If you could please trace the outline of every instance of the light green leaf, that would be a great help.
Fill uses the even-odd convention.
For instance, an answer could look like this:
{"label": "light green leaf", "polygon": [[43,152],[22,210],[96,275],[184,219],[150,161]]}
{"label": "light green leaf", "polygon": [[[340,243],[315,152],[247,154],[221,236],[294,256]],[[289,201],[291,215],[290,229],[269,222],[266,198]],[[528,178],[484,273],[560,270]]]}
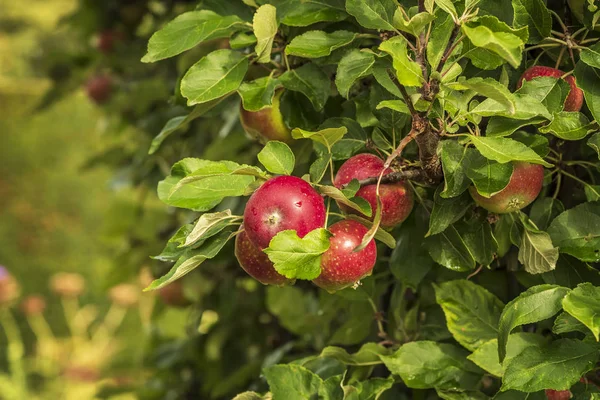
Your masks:
{"label": "light green leaf", "polygon": [[516,103],[515,96],[503,85],[493,78],[486,78],[474,77],[476,78],[464,79],[459,79],[457,82],[447,83],[446,86],[453,90],[473,90],[478,94],[494,100],[505,107],[510,114],[514,114],[516,110]]}
{"label": "light green leaf", "polygon": [[435,0],[435,4],[444,11],[452,16],[455,21],[458,20],[458,14],[452,0]]}
{"label": "light green leaf", "polygon": [[346,11],[351,15],[355,17],[359,24],[366,28],[381,30],[387,30],[394,31],[395,29],[392,24],[394,13],[397,8],[396,3],[392,0],[346,0]]}
{"label": "light green leaf", "polygon": [[377,400],[386,391],[391,388],[395,381],[390,377],[386,378],[374,378],[364,381],[358,381],[354,382],[350,385],[344,386],[344,400]]}
{"label": "light green leaf", "polygon": [[571,88],[568,82],[563,79],[559,79],[552,77],[537,77],[528,81],[524,80],[521,87],[516,93],[523,95],[527,95],[541,102],[550,113],[555,113],[563,110],[565,101],[570,92]]}
{"label": "light green leaf", "polygon": [[253,26],[254,34],[257,40],[255,51],[258,57],[257,62],[262,63],[268,63],[271,59],[271,54],[274,38],[277,32],[278,26],[276,15],[277,11],[275,7],[269,4],[265,4],[258,8],[253,17]]}
{"label": "light green leaf", "polygon": [[243,109],[255,112],[271,106],[276,89],[280,84],[279,80],[271,75],[270,76],[262,77],[252,81],[244,82],[238,87],[238,92],[242,100]]}
{"label": "light green leaf", "polygon": [[484,157],[502,163],[507,163],[513,161],[520,161],[543,165],[547,167],[553,166],[541,158],[536,152],[525,145],[512,139],[499,137],[485,137],[469,135],[470,140]]}
{"label": "light green leaf", "polygon": [[288,145],[282,142],[276,141],[269,141],[257,156],[260,163],[270,172],[275,174],[290,175],[294,169],[295,163],[295,158],[294,154]]}
{"label": "light green leaf", "polygon": [[340,61],[338,65],[335,81],[336,86],[339,92],[343,97],[348,98],[349,92],[354,83],[361,78],[370,75],[375,62],[375,58],[373,53],[356,49],[355,49],[348,52]]}
{"label": "light green leaf", "polygon": [[413,87],[420,86],[424,80],[423,73],[419,64],[411,60],[408,56],[406,39],[402,36],[396,36],[379,44],[379,49],[389,54],[392,58],[394,67],[398,81],[405,86]]}
{"label": "light green leaf", "polygon": [[[492,339],[481,346],[467,358],[486,371],[498,377],[502,377],[504,373],[504,369],[498,358],[498,339]],[[507,352],[503,365],[507,365],[514,357],[522,352],[526,348],[534,346],[539,347],[543,345],[547,342],[546,338],[538,334],[519,332],[510,335],[508,339]]]}
{"label": "light green leaf", "polygon": [[498,323],[504,304],[495,296],[481,286],[466,280],[455,280],[442,283],[438,286],[434,284],[435,293],[437,302],[442,308],[446,317],[447,325],[455,340],[468,350],[475,351],[484,343],[498,336]]}
{"label": "light green leaf", "polygon": [[248,29],[244,22],[235,15],[221,16],[209,10],[203,10],[199,11],[193,11],[181,14],[158,31],[153,34],[149,41],[146,55],[142,58],[142,62],[148,63],[172,57],[192,48],[202,42],[213,39],[227,37],[233,32],[243,29]]}
{"label": "light green leaf", "polygon": [[469,27],[467,23],[461,26],[462,31],[474,46],[488,50],[498,55],[508,62],[512,66],[516,68],[520,65],[522,58],[522,52],[524,47],[524,43],[521,38],[513,34],[504,32],[494,32],[485,26],[481,25],[474,27]]}
{"label": "light green leaf", "polygon": [[357,352],[350,354],[343,348],[333,346],[329,346],[323,349],[319,357],[324,357],[333,358],[347,365],[354,366],[372,366],[382,364],[381,355],[390,355],[390,350],[382,346],[375,343],[365,343]]}
{"label": "light green leaf", "polygon": [[248,69],[248,59],[236,51],[221,49],[213,52],[204,57],[190,68],[181,81],[181,94],[188,99],[188,105],[193,105],[208,102],[226,95],[238,89]]}
{"label": "light green leaf", "polygon": [[234,396],[233,400],[263,400],[266,398],[265,397],[255,392],[252,392],[248,391],[238,394],[235,398]]}
{"label": "light green leaf", "polygon": [[466,169],[466,175],[473,183],[478,193],[488,198],[504,189],[508,184],[512,175],[514,167],[512,163],[506,163],[502,164],[484,157],[480,153],[475,150],[471,150],[469,162]]}
{"label": "light green leaf", "polygon": [[564,311],[556,317],[551,331],[555,334],[561,334],[573,332],[580,332],[586,334],[586,335],[590,333],[590,330],[584,324],[574,317],[568,313]]}
{"label": "light green leaf", "polygon": [[295,139],[310,139],[327,147],[327,148],[331,148],[334,144],[341,140],[348,131],[346,127],[343,126],[338,128],[327,128],[314,132],[310,132],[299,128],[295,128],[292,132],[292,137]]}
{"label": "light green leaf", "polygon": [[523,233],[522,240],[518,255],[518,259],[524,266],[525,271],[531,274],[538,274],[547,272],[555,269],[558,260],[559,254],[558,248],[553,246],[550,236],[545,232],[535,232],[526,228]]}
{"label": "light green leaf", "polygon": [[219,212],[202,214],[194,226],[193,230],[189,233],[185,239],[185,242],[179,247],[188,247],[208,238],[213,236],[232,224],[237,220],[241,220],[241,216],[232,215],[231,210],[227,210]]}
{"label": "light green leaf", "polygon": [[586,48],[581,51],[580,56],[580,60],[589,66],[600,70],[600,49],[596,46],[595,46],[591,48]]}
{"label": "light green leaf", "polygon": [[420,35],[423,31],[425,27],[435,20],[435,16],[433,14],[426,12],[421,12],[416,14],[409,19],[406,19],[405,13],[399,8],[397,8],[394,15],[394,25],[398,30],[409,33],[416,37]]}
{"label": "light green leaf", "polygon": [[528,120],[537,117],[543,117],[551,121],[552,116],[541,102],[541,101],[529,95],[515,94],[514,98],[516,106],[516,111],[512,113],[502,104],[492,99],[486,99],[474,108],[471,112],[473,114],[485,117],[494,116],[499,116],[506,117],[518,120]]}
{"label": "light green leaf", "polygon": [[445,17],[439,16],[434,22],[433,28],[427,46],[427,59],[433,71],[436,70],[443,56],[455,25],[454,21],[451,15],[446,15]]}
{"label": "light green leaf", "polygon": [[235,50],[244,49],[251,46],[256,44],[257,40],[253,33],[249,32],[237,32],[239,33],[233,34],[229,41],[229,46],[230,44],[231,49]]}
{"label": "light green leaf", "polygon": [[588,146],[595,150],[598,155],[598,156],[600,160],[600,132],[596,133],[589,138],[587,142]]}
{"label": "light green leaf", "polygon": [[262,371],[268,383],[274,399],[299,400],[305,400],[311,398],[318,393],[323,381],[319,376],[307,369],[299,365],[293,364],[282,364],[269,367]]}
{"label": "light green leaf", "polygon": [[330,21],[332,22],[344,20],[348,17],[344,5],[344,0],[315,0],[299,2],[296,0],[272,0],[270,3],[277,7],[278,13],[282,23],[289,26],[308,26],[319,22]]}
{"label": "light green leaf", "polygon": [[469,353],[455,345],[430,341],[417,341],[407,343],[401,346],[397,352],[390,356],[380,356],[384,363],[391,372],[400,376],[405,384],[410,388],[418,389],[437,388],[452,388],[459,387],[463,389],[474,388],[482,376],[482,371],[474,364],[465,358]]}
{"label": "light green leaf", "polygon": [[499,360],[503,361],[506,355],[506,345],[510,333],[515,327],[526,324],[538,322],[551,317],[558,313],[562,308],[562,300],[570,289],[554,285],[538,285],[528,289],[506,305],[500,318],[498,342],[498,348]]}
{"label": "light green leaf", "polygon": [[377,110],[384,109],[382,108],[387,108],[400,113],[410,115],[410,112],[405,102],[401,100],[387,100],[380,102],[376,107]]}
{"label": "light green leaf", "polygon": [[358,38],[359,34],[355,32],[346,31],[342,30],[329,33],[322,31],[314,30],[295,37],[286,47],[286,54],[291,55],[308,58],[316,58],[328,56],[335,50],[348,45]]}
{"label": "light green leaf", "polygon": [[559,215],[551,224],[548,230],[554,244],[559,247],[561,253],[565,253],[570,254],[583,261],[598,262],[600,258],[600,203],[596,202],[591,202],[582,204],[566,211]]}
{"label": "light green leaf", "polygon": [[592,331],[597,341],[600,340],[600,288],[592,285],[591,283],[583,283],[569,293],[562,301],[563,309],[582,323]]}
{"label": "light green leaf", "polygon": [[512,0],[512,4],[514,9],[514,18],[513,25],[516,27],[529,27],[529,39],[526,43],[534,44],[539,42],[546,38],[551,36],[552,22],[551,14],[543,0]]}
{"label": "light green leaf", "polygon": [[513,389],[530,393],[546,389],[561,390],[568,390],[573,385],[587,372],[594,368],[599,354],[597,348],[581,341],[569,339],[559,339],[547,346],[539,347],[535,346],[529,347],[516,356],[505,365],[505,371],[501,391]]}
{"label": "light green leaf", "polygon": [[286,89],[299,92],[305,95],[311,102],[317,111],[322,110],[329,97],[331,91],[330,80],[326,73],[321,70],[318,66],[313,63],[309,63],[297,68],[286,72],[279,77],[280,81]]}
{"label": "light green leaf", "polygon": [[264,251],[273,263],[276,270],[281,274],[289,278],[312,280],[319,276],[321,269],[320,263],[322,254],[328,250],[330,245],[329,238],[331,235],[325,228],[320,228],[309,232],[304,238],[299,238],[295,231],[291,230],[280,231],[271,241],[268,247]]}
{"label": "light green leaf", "polygon": [[355,210],[368,217],[372,216],[372,210],[369,202],[364,199],[360,197],[347,197],[344,192],[340,190],[333,186],[320,186],[319,191],[323,194],[335,200],[338,204],[342,204],[347,206]]}
{"label": "light green leaf", "polygon": [[559,138],[566,140],[581,140],[590,132],[594,131],[594,126],[583,113],[562,111],[554,113],[554,117],[551,123],[538,129],[543,133],[550,133]]}

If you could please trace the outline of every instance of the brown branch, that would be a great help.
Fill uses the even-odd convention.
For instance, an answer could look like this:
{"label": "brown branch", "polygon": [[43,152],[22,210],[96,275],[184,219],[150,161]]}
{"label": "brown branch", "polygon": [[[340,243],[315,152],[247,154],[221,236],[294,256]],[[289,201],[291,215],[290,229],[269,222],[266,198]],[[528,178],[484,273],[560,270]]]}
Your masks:
{"label": "brown branch", "polygon": [[457,37],[460,30],[460,25],[455,24],[445,50],[436,70],[441,73],[446,62],[456,47],[458,42],[454,43]]}
{"label": "brown branch", "polygon": [[388,70],[388,74],[390,75],[391,79],[398,88],[401,93],[404,100],[410,113],[413,117],[418,114],[413,105],[407,92],[405,87],[399,82],[397,78],[391,70]]}
{"label": "brown branch", "polygon": [[421,13],[426,11],[425,4],[425,0],[419,0],[418,3],[418,12]]}
{"label": "brown branch", "polygon": [[[411,168],[393,172],[382,177],[381,184],[391,184],[400,182],[404,180],[420,180],[423,176],[423,170],[416,168]],[[369,185],[377,184],[379,176],[375,176],[358,181],[361,187]]]}

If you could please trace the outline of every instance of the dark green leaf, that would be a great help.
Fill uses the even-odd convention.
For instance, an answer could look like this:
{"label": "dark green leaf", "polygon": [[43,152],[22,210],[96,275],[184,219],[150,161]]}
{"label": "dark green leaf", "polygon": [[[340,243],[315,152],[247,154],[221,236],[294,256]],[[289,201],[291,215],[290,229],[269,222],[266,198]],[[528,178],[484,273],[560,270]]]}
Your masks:
{"label": "dark green leaf", "polygon": [[507,163],[511,161],[520,161],[543,165],[547,167],[553,166],[544,160],[534,151],[525,145],[509,138],[493,137],[485,137],[469,135],[470,140],[485,158],[502,163]]}
{"label": "dark green leaf", "polygon": [[539,131],[543,133],[550,133],[559,138],[565,140],[581,140],[589,133],[593,131],[594,129],[588,118],[584,114],[577,112],[572,112],[563,111],[554,113],[554,117],[551,123],[540,128]]}
{"label": "dark green leaf", "polygon": [[583,262],[576,259],[570,256],[562,255],[559,259],[556,270],[541,275],[544,281],[544,282],[550,284],[554,284],[570,288],[575,288],[579,283],[589,282],[596,286],[600,286],[600,271]]}
{"label": "dark green leaf", "polygon": [[454,226],[451,226],[439,234],[427,237],[424,242],[424,244],[433,260],[447,268],[456,271],[467,271],[475,268],[475,261],[474,256],[469,248],[461,234]]}
{"label": "dark green leaf", "polygon": [[278,9],[278,15],[281,19],[282,23],[289,26],[308,26],[318,22],[331,21],[340,21],[345,19],[349,16],[345,13],[344,0],[312,0],[308,2],[293,0],[274,0],[270,2]]}
{"label": "dark green leaf", "polygon": [[[600,69],[596,69],[582,62],[578,62],[574,74],[577,82],[577,86],[583,90],[586,103],[593,117],[596,121],[600,121]],[[597,44],[591,48],[596,50],[600,50],[600,45]]]}
{"label": "dark green leaf", "polygon": [[585,334],[589,334],[590,330],[582,323],[567,312],[563,312],[555,318],[554,324],[552,328],[552,332],[556,334],[562,334],[574,332],[580,332]]}
{"label": "dark green leaf", "polygon": [[587,142],[588,145],[598,153],[599,160],[600,158],[600,132],[596,133],[589,138]]}
{"label": "dark green leaf", "polygon": [[552,22],[552,18],[550,13],[543,0],[512,0],[514,11],[514,27],[529,27],[529,39],[527,43],[533,44],[537,43],[550,36],[551,36]]}
{"label": "dark green leaf", "polygon": [[519,129],[529,125],[535,125],[546,121],[546,118],[538,117],[527,120],[520,120],[504,117],[494,116],[489,119],[486,130],[486,136],[491,137],[501,137],[510,135]]}
{"label": "dark green leaf", "polygon": [[440,196],[442,189],[441,184],[436,191],[434,198],[434,203],[429,223],[429,230],[425,236],[434,235],[443,232],[446,228],[463,217],[467,210],[473,205],[470,197],[466,192],[459,196],[452,198],[445,199]]}
{"label": "dark green leaf", "polygon": [[580,60],[589,66],[600,70],[600,50],[597,45],[593,47],[591,48],[586,48],[581,51],[580,56]]}
{"label": "dark green leaf", "polygon": [[395,30],[392,24],[394,13],[397,8],[397,6],[393,0],[346,0],[346,11],[351,15],[355,17],[359,23],[366,28],[381,30]]}
{"label": "dark green leaf", "polygon": [[598,262],[600,259],[600,203],[596,202],[585,203],[566,211],[558,216],[552,223],[548,229],[550,235],[554,244],[559,247],[561,252],[573,255],[583,261]]}
{"label": "dark green leaf", "polygon": [[444,140],[439,143],[438,154],[441,159],[444,176],[444,189],[440,194],[441,197],[446,198],[456,197],[465,191],[469,187],[470,182],[466,174],[469,162],[469,149],[461,145],[455,140]]}
{"label": "dark green leaf", "polygon": [[524,131],[517,131],[512,135],[512,139],[516,140],[524,144],[528,147],[535,151],[541,158],[545,157],[549,154],[550,150],[549,140],[545,136],[537,134],[531,134]]}
{"label": "dark green leaf", "polygon": [[427,59],[433,71],[436,70],[442,58],[455,25],[454,21],[450,15],[443,17],[438,17],[434,22],[433,28],[431,33],[429,42],[427,44]]}
{"label": "dark green leaf", "polygon": [[370,75],[376,59],[372,53],[355,49],[348,52],[340,61],[338,65],[335,81],[339,94],[348,99],[350,89],[357,80],[363,77]]}
{"label": "dark green leaf", "polygon": [[470,150],[470,160],[465,170],[467,176],[473,183],[478,193],[485,197],[490,197],[499,192],[507,186],[513,173],[513,163],[508,163],[502,164],[484,157],[478,151]]}
{"label": "dark green leaf", "polygon": [[359,382],[355,382],[350,385],[344,387],[344,400],[375,400],[379,398],[383,392],[391,388],[394,383],[393,379],[390,377],[386,379],[382,378],[372,378],[366,381]]}
{"label": "dark green leaf", "polygon": [[289,90],[300,92],[306,96],[311,102],[317,111],[322,110],[331,93],[329,77],[319,67],[312,63],[308,63],[296,69],[287,71],[278,78],[285,88]]}
{"label": "dark green leaf", "polygon": [[533,231],[526,228],[523,233],[522,240],[518,255],[518,259],[524,266],[525,271],[531,274],[538,274],[547,272],[555,269],[559,254],[558,248],[554,247],[549,234],[545,232],[541,232]]}
{"label": "dark green leaf", "polygon": [[355,366],[371,366],[383,363],[380,357],[382,355],[389,355],[391,351],[384,347],[375,343],[365,343],[357,352],[350,354],[345,350],[339,347],[331,346],[324,348],[319,357],[325,357],[334,358],[346,365]]}
{"label": "dark green leaf", "polygon": [[540,197],[532,205],[530,213],[530,218],[540,230],[546,230],[554,218],[564,211],[564,206],[560,200],[554,199],[551,197]]}

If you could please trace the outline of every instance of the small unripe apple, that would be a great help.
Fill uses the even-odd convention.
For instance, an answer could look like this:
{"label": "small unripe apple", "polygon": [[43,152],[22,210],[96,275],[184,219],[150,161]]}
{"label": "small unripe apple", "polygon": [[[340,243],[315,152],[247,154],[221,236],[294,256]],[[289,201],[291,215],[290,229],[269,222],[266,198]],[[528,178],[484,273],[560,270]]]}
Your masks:
{"label": "small unripe apple", "polygon": [[190,305],[191,303],[186,297],[184,293],[183,284],[182,280],[180,279],[170,283],[162,288],[158,289],[158,294],[164,304],[173,307],[185,307]]}
{"label": "small unripe apple", "polygon": [[[385,228],[391,228],[403,222],[408,216],[412,210],[414,202],[413,198],[413,194],[405,181],[389,184],[381,184],[379,188],[380,197],[382,204],[382,209],[381,226]],[[361,180],[373,177],[378,177],[381,172],[384,168],[384,164],[383,160],[372,154],[363,153],[352,157],[343,164],[338,171],[335,177],[334,184],[337,188],[341,188],[350,182],[354,179]],[[372,209],[372,215],[369,219],[373,220],[376,210],[377,205],[376,192],[376,184],[361,187],[355,195],[368,201]],[[339,205],[343,210],[349,213],[356,213],[358,212],[344,205]],[[394,172],[391,169],[387,169],[384,175]]]}
{"label": "small unripe apple", "polygon": [[261,250],[268,247],[271,240],[278,232],[285,230],[295,230],[297,234],[301,238],[313,230],[324,226],[326,214],[324,200],[312,187],[309,183],[297,177],[291,176],[281,176],[270,179],[257,189],[248,201],[244,213],[244,227],[250,241]]}
{"label": "small unripe apple", "polygon": [[572,396],[570,391],[568,390],[557,391],[557,390],[546,389],[545,392],[546,396],[548,400],[567,400],[571,399]]}
{"label": "small unripe apple", "polygon": [[[564,103],[564,111],[569,111],[573,112],[580,111],[583,105],[584,99],[583,91],[576,86],[576,79],[572,74],[563,79],[569,84],[571,89]],[[521,88],[523,80],[529,81],[538,77],[549,77],[558,78],[562,77],[565,73],[558,69],[545,66],[533,66],[525,71],[517,83],[517,88]]]}
{"label": "small unripe apple", "polygon": [[87,82],[85,87],[88,96],[91,100],[97,104],[101,104],[105,103],[110,99],[112,92],[112,80],[109,76],[105,75],[100,75],[91,78]]}
{"label": "small unripe apple", "polygon": [[351,220],[343,220],[332,225],[329,230],[333,235],[330,239],[330,247],[323,255],[321,261],[321,275],[312,281],[318,286],[330,292],[342,289],[346,287],[351,286],[366,276],[370,275],[375,264],[377,255],[377,250],[373,238],[365,248],[357,252],[352,251],[360,245],[368,229],[359,222]]}
{"label": "small unripe apple", "polygon": [[289,143],[293,140],[290,129],[285,124],[280,108],[280,99],[284,91],[280,89],[275,93],[271,106],[258,111],[246,111],[241,104],[240,109],[240,121],[245,131],[252,137],[264,143],[270,140],[275,140]]}
{"label": "small unripe apple", "polygon": [[525,163],[526,162],[514,162],[514,169],[509,182],[507,186],[499,192],[487,198],[479,194],[473,186],[469,188],[469,192],[477,204],[485,209],[494,213],[508,213],[522,209],[533,202],[537,197],[542,189],[544,176],[544,170],[541,165]]}
{"label": "small unripe apple", "polygon": [[235,255],[241,267],[252,277],[263,284],[268,285],[276,285],[281,286],[293,282],[293,281],[278,273],[275,269],[273,264],[269,259],[266,253],[256,247],[249,239],[245,231],[241,231],[236,237],[235,246]]}

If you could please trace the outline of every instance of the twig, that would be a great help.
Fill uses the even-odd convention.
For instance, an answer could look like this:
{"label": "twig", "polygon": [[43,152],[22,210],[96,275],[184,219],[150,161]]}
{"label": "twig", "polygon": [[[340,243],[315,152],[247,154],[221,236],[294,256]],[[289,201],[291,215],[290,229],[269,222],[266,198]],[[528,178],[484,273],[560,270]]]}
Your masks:
{"label": "twig", "polygon": [[[399,182],[407,179],[410,180],[414,180],[420,178],[423,174],[423,170],[414,168],[416,169],[407,169],[391,173],[383,176],[380,184],[390,184]],[[361,187],[369,185],[376,184],[378,180],[378,176],[363,179],[358,181]]]}
{"label": "twig", "polygon": [[455,24],[445,50],[436,70],[437,72],[441,73],[446,62],[456,47],[459,42],[454,43],[457,37],[460,30],[460,24]]}

